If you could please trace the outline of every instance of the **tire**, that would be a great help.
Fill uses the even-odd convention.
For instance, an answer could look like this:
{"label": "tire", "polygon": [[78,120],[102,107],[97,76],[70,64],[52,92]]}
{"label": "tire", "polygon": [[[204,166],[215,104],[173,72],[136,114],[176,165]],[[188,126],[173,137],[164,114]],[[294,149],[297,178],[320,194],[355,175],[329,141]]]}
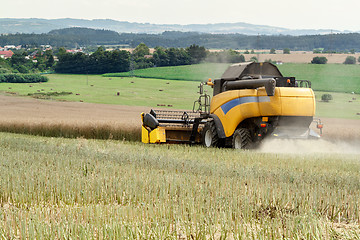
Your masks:
{"label": "tire", "polygon": [[232,148],[237,149],[247,149],[251,148],[252,142],[250,133],[249,129],[243,128],[239,128],[235,130],[235,131],[232,138]]}
{"label": "tire", "polygon": [[205,125],[202,131],[202,142],[203,146],[208,148],[211,147],[220,147],[220,140],[218,136],[215,124],[213,120],[209,120]]}

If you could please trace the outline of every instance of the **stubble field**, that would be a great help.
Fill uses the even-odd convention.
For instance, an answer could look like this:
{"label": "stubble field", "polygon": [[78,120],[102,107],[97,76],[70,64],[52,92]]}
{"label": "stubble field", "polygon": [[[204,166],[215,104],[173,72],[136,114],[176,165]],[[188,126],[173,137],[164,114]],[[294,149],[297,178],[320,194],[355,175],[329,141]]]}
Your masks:
{"label": "stubble field", "polygon": [[188,239],[360,239],[360,210],[359,206],[360,182],[359,153],[271,153],[248,151],[234,151],[230,149],[205,149],[201,147],[180,145],[148,145],[126,141],[49,138],[0,133],[0,210],[0,237],[4,239]]}

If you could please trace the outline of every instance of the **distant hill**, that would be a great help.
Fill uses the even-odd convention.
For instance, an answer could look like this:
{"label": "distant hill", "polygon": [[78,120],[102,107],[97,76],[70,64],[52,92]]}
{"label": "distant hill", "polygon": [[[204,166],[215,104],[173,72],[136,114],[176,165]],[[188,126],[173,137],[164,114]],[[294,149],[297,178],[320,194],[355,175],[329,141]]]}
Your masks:
{"label": "distant hill", "polygon": [[[47,33],[52,30],[57,29],[76,27],[82,27],[89,28],[110,30],[122,33],[140,33],[157,34],[166,31],[196,32],[205,33],[227,34],[230,33],[250,35],[280,35],[306,35],[327,34],[332,31],[328,29],[321,29],[317,30],[311,29],[298,29],[298,30],[262,25],[257,25],[239,22],[240,23],[228,23],[206,24],[191,24],[187,25],[171,24],[134,23],[123,21],[119,21],[108,19],[97,19],[91,20],[67,18],[61,19],[44,19],[32,18],[26,19],[4,18],[0,18],[0,34],[15,33]],[[333,30],[334,33],[340,33],[340,31]],[[343,33],[349,32],[348,30]]]}

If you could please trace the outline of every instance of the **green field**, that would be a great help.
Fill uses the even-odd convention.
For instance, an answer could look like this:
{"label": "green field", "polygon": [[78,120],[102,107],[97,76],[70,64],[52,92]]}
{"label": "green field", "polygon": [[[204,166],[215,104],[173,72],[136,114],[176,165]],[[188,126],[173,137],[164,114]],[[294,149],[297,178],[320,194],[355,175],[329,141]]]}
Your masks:
{"label": "green field", "polygon": [[[16,84],[4,83],[0,84],[0,91],[7,92],[13,92],[25,96],[29,94],[41,94],[37,97],[48,97],[42,94],[54,92],[73,92],[69,95],[51,96],[52,99],[70,101],[79,101],[95,103],[128,105],[133,106],[148,106],[155,107],[159,104],[173,105],[173,108],[177,108],[188,109],[192,108],[192,104],[198,96],[198,82],[180,81],[172,81],[155,79],[133,78],[110,78],[99,75],[72,75],[53,74],[48,75],[49,81],[45,83],[23,84]],[[119,97],[117,94],[119,91]]]}
{"label": "green field", "polygon": [[[294,76],[298,79],[307,80],[311,80],[313,89],[318,91],[345,92],[349,93],[354,92],[360,95],[360,65],[328,64],[321,65],[315,64],[288,64],[277,65],[284,76]],[[205,81],[209,78],[215,79],[220,78],[222,74],[230,64],[200,64],[196,65],[172,67],[167,67],[143,69],[133,71],[134,76],[147,78],[170,79],[178,80],[201,81]],[[131,73],[117,73],[115,74],[107,74],[104,76],[129,76]]]}
{"label": "green field", "polygon": [[354,92],[360,95],[360,65],[331,64],[284,64],[278,66],[280,70],[284,76],[294,76],[298,79],[310,80],[312,83],[312,88],[317,91],[340,92],[345,92],[350,93]]}
{"label": "green field", "polygon": [[[339,118],[356,119],[360,120],[360,115],[356,115],[359,113],[360,114],[360,94],[351,94],[331,92],[321,92],[315,91],[316,99],[317,99],[316,106],[316,114],[318,117]],[[321,101],[321,96],[326,93],[331,93],[333,100],[326,102]]]}
{"label": "green field", "polygon": [[0,133],[0,239],[7,239],[360,239],[360,220],[359,198],[360,192],[360,163],[357,155],[343,154],[271,154],[249,151],[234,151],[230,149],[209,149],[179,145],[149,145],[138,143],[77,139],[49,138]]}
{"label": "green field", "polygon": [[151,68],[134,70],[132,74],[130,72],[120,73],[116,73],[104,74],[105,77],[126,77],[133,76],[145,78],[168,79],[175,80],[198,81],[206,81],[210,78],[213,79],[220,78],[223,73],[227,68],[230,64],[222,64],[208,63],[206,64],[201,64],[181,66],[171,67],[167,67]]}

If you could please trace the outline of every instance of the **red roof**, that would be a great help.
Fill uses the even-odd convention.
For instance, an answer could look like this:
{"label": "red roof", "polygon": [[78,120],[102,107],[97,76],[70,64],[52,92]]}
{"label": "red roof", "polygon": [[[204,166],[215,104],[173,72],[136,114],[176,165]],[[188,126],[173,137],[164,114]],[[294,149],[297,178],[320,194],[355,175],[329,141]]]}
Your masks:
{"label": "red roof", "polygon": [[4,56],[4,58],[11,58],[14,53],[10,50],[6,51],[0,51],[0,55]]}

